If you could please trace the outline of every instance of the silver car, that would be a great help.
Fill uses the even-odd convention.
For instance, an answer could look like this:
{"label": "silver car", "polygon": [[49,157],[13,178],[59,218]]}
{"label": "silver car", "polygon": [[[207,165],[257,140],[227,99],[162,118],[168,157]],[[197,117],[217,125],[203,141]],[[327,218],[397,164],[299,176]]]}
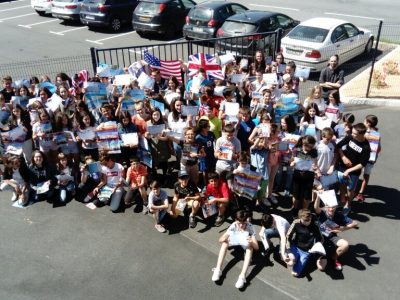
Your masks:
{"label": "silver car", "polygon": [[31,0],[31,7],[41,16],[43,16],[51,13],[51,5],[52,1],[50,0]]}
{"label": "silver car", "polygon": [[60,19],[67,20],[78,21],[80,20],[80,16],[81,4],[84,0],[56,0],[52,1],[52,8],[51,10],[52,16]]}

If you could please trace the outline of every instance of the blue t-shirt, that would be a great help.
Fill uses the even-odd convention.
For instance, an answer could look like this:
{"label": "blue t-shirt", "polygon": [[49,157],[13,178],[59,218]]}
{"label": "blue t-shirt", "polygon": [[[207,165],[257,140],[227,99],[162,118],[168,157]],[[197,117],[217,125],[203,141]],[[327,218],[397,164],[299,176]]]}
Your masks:
{"label": "blue t-shirt", "polygon": [[204,147],[204,148],[207,158],[214,158],[214,146],[215,138],[214,134],[210,131],[209,131],[207,136],[205,136],[201,134],[197,134],[195,139],[198,144],[202,147]]}

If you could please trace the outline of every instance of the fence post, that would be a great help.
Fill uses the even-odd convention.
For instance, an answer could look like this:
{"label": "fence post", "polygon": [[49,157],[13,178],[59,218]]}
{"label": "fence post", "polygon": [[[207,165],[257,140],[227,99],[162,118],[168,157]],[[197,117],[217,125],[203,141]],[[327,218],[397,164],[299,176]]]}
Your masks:
{"label": "fence post", "polygon": [[379,22],[379,26],[377,38],[375,47],[372,61],[368,84],[366,94],[366,98],[370,97],[369,96],[370,87],[372,79],[374,69],[374,65],[376,60],[378,49],[379,42],[380,38],[383,21],[381,19]]}
{"label": "fence post", "polygon": [[96,48],[92,47],[90,49],[92,65],[93,69],[93,74],[96,74],[97,68],[97,61],[96,52]]}
{"label": "fence post", "polygon": [[275,49],[274,48],[273,58],[275,61],[275,57],[276,53],[280,52],[281,45],[281,41],[283,34],[283,29],[279,28],[276,32]]}

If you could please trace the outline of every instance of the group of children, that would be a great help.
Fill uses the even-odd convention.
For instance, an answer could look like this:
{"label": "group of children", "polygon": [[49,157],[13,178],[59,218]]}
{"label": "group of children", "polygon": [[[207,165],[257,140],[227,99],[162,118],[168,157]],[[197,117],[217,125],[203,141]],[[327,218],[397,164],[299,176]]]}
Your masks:
{"label": "group of children", "polygon": [[[367,115],[363,123],[354,124],[355,116],[345,112],[338,91],[330,92],[327,99],[323,99],[321,87],[316,85],[304,102],[298,96],[299,79],[294,76],[295,65],[290,61],[284,75],[275,70],[278,82],[268,85],[258,75],[264,72],[256,63],[249,65],[249,70],[232,69],[232,73],[243,72],[248,76],[243,83],[234,83],[227,77],[226,81],[210,82],[204,69],[184,87],[174,77],[164,80],[156,69],[151,73],[155,80],[153,89],[144,88],[145,98],[135,103],[133,111],[124,106],[130,90],[142,89],[135,81],[119,89],[112,85],[111,78],[98,76],[89,79],[85,71],[72,78],[63,73],[58,74],[54,86],[46,76],[40,80],[36,78],[15,84],[9,76],[3,78],[4,89],[0,92],[3,175],[1,189],[11,188],[13,192],[12,200],[23,206],[44,200],[66,204],[73,199],[99,207],[106,205],[114,212],[137,201],[136,211],[153,214],[158,232],[166,232],[165,221],[183,216],[187,216],[191,228],[196,227],[200,210],[205,218],[215,217],[215,226],[221,226],[231,214],[235,220],[220,239],[222,246],[212,280],[219,280],[226,251],[230,246],[239,245],[246,249],[244,266],[235,287],[244,287],[246,273],[253,251],[259,249],[251,223],[254,209],[263,212],[261,236],[265,250],[271,249],[271,237],[280,236],[280,253],[283,260],[293,268],[293,276],[299,276],[308,258],[307,251],[318,241],[323,242],[321,225],[334,218],[338,226],[326,235],[338,249],[334,257],[336,268],[342,269],[337,257],[347,250],[347,242],[337,237],[336,233],[357,226],[348,216],[353,198],[364,202],[364,192],[381,146],[376,115]],[[108,85],[108,101],[95,110],[88,108],[84,87],[88,82]],[[340,200],[343,210],[338,212],[335,205],[321,208],[317,191],[330,190],[337,183],[340,188]],[[280,216],[266,213],[271,205],[279,206],[281,201],[291,195],[293,200],[293,216],[295,220],[291,225]],[[116,124],[118,133],[118,152],[103,147],[104,132]],[[175,183],[172,201],[168,199],[166,188],[171,174],[173,161],[178,171],[178,179]],[[295,95],[296,111],[281,115],[287,99]],[[199,106],[196,114],[184,114],[185,106]],[[318,269],[325,269],[324,255],[320,255],[317,261]],[[137,139],[130,142],[123,141],[123,135],[136,134]],[[309,210],[312,202],[315,213],[320,216],[319,224]],[[355,194],[361,172],[364,177],[359,192]],[[190,90],[195,81],[201,82],[199,91]],[[238,103],[238,112],[231,113],[232,103]],[[54,108],[54,94],[62,99]],[[238,178],[244,174],[250,176],[241,183]],[[164,109],[150,100],[161,102]],[[161,125],[163,129],[154,133],[155,128]],[[150,163],[145,158],[147,153],[151,158]],[[223,90],[217,95],[216,90]]]}

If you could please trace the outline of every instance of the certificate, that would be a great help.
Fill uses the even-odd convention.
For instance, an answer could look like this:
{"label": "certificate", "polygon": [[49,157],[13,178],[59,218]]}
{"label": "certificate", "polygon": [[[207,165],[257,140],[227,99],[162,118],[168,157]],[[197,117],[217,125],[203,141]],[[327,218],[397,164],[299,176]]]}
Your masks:
{"label": "certificate", "polygon": [[153,89],[154,83],[154,79],[147,75],[146,73],[142,72],[139,77],[138,79],[138,83],[140,87],[146,88],[149,89]]}
{"label": "certificate", "polygon": [[126,86],[130,85],[131,81],[135,79],[134,78],[131,74],[125,74],[121,75],[116,75],[114,80],[113,83],[114,85],[119,86]]}
{"label": "certificate", "polygon": [[338,205],[337,199],[336,195],[335,190],[329,190],[318,193],[318,195],[325,206],[329,207],[333,207]]}
{"label": "certificate", "polygon": [[137,146],[139,143],[138,139],[138,135],[135,131],[135,133],[127,133],[121,134],[121,139],[122,141],[124,146],[132,145],[133,146]]}
{"label": "certificate", "polygon": [[330,128],[332,123],[331,119],[327,118],[324,119],[324,118],[317,116],[315,116],[315,125],[317,129],[322,130],[327,127]]}
{"label": "certificate", "polygon": [[232,74],[231,77],[231,82],[234,83],[239,83],[243,82],[246,76],[246,74]]}
{"label": "certificate", "polygon": [[162,133],[165,128],[165,124],[160,124],[158,125],[153,125],[147,126],[147,130],[152,136],[156,136]]}
{"label": "certificate", "polygon": [[40,183],[36,186],[36,193],[39,194],[43,194],[49,191],[50,185],[50,180],[48,180],[48,181]]}
{"label": "certificate", "polygon": [[259,124],[259,132],[258,136],[261,137],[269,137],[270,135],[270,125],[268,124]]}
{"label": "certificate", "polygon": [[229,246],[242,246],[243,248],[247,248],[249,245],[248,239],[249,235],[249,232],[245,231],[233,231],[229,233]]}
{"label": "certificate", "polygon": [[94,131],[92,130],[80,130],[82,131],[78,131],[77,133],[81,140],[82,139],[84,141],[90,140],[94,140],[96,139],[96,135]]}
{"label": "certificate", "polygon": [[308,79],[310,74],[310,68],[305,67],[301,68],[302,67],[297,67],[294,75],[295,77],[300,78]]}
{"label": "certificate", "polygon": [[277,75],[276,73],[266,73],[264,74],[263,75],[263,79],[266,84],[276,85],[278,84],[278,80]]}
{"label": "certificate", "polygon": [[262,99],[263,97],[262,93],[258,92],[252,92],[252,98],[255,99]]}
{"label": "certificate", "polygon": [[308,124],[308,126],[304,127],[304,135],[309,135],[316,136],[316,125],[314,124]]}
{"label": "certificate", "polygon": [[182,115],[185,116],[189,116],[189,115],[193,116],[197,116],[199,111],[199,106],[182,105]]}

